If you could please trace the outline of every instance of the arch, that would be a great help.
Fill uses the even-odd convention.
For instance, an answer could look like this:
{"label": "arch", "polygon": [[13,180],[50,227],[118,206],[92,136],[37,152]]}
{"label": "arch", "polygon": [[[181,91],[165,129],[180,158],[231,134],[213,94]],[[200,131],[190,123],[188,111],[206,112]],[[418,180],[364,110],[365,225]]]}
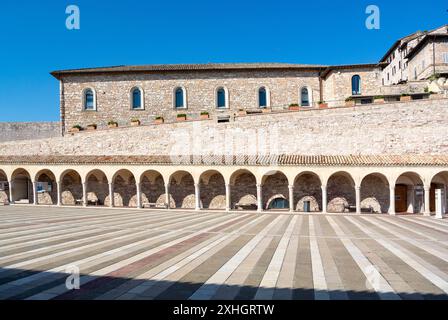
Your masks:
{"label": "arch", "polygon": [[430,189],[430,212],[436,212],[437,205],[436,204],[436,190],[440,189],[442,197],[441,209],[443,214],[447,214],[448,210],[447,190],[448,186],[448,171],[441,171],[436,173],[431,177],[430,184],[431,188]]}
{"label": "arch", "polygon": [[9,204],[11,200],[10,197],[9,186],[10,188],[9,183],[7,175],[4,171],[0,169],[0,204]]}
{"label": "arch", "polygon": [[350,208],[354,208],[356,205],[356,199],[355,182],[350,173],[343,171],[338,172],[334,173],[328,178],[327,185],[327,196],[328,202],[327,207],[327,211],[336,213],[349,212]]}
{"label": "arch", "polygon": [[[112,179],[114,195],[114,207],[137,207],[137,190],[136,181],[133,173],[126,169],[121,169],[115,173]],[[110,204],[110,198],[109,201]]]}
{"label": "arch", "polygon": [[270,92],[268,88],[269,87],[263,86],[258,89],[258,107],[261,108],[270,108],[271,104],[270,103]]}
{"label": "arch", "polygon": [[12,196],[11,203],[34,203],[33,186],[30,173],[26,170],[22,168],[17,168],[11,175],[11,180],[13,184],[12,189]]}
{"label": "arch", "polygon": [[423,213],[424,209],[424,180],[421,175],[415,172],[411,171],[407,171],[400,174],[395,181],[395,208],[397,213]]}
{"label": "arch", "polygon": [[67,169],[60,175],[60,179],[61,205],[66,205],[74,206],[72,205],[82,204],[83,196],[83,191],[82,180],[81,176],[77,171],[72,169]]}
{"label": "arch", "polygon": [[176,87],[173,92],[173,107],[176,109],[187,109],[187,96],[186,89],[183,87]]}
{"label": "arch", "polygon": [[227,88],[222,86],[221,87],[217,87],[215,91],[216,91],[215,94],[216,99],[215,100],[215,104],[217,109],[228,109],[229,107],[229,93]]}
{"label": "arch", "polygon": [[144,96],[144,91],[141,87],[137,86],[134,86],[130,91],[130,102],[131,110],[143,110],[145,109]]}
{"label": "arch", "polygon": [[294,180],[294,207],[296,211],[300,212],[304,212],[307,205],[311,212],[320,212],[322,209],[322,183],[319,175],[311,171],[304,171],[297,175]]}
{"label": "arch", "polygon": [[360,95],[361,93],[361,77],[358,75],[354,75],[351,80],[352,85],[352,95]]}
{"label": "arch", "polygon": [[55,174],[51,170],[43,169],[38,172],[35,176],[36,185],[37,193],[37,204],[52,205],[57,205],[57,196],[58,198],[57,191],[57,183]]}
{"label": "arch", "polygon": [[91,171],[87,174],[85,179],[87,196],[87,205],[106,205],[110,204],[109,193],[109,182],[107,177],[105,173],[98,169],[96,169]]}
{"label": "arch", "polygon": [[282,194],[275,194],[277,195],[273,195],[270,199],[268,199],[266,206],[266,210],[285,210],[289,208],[289,202],[287,198]]}
{"label": "arch", "polygon": [[186,171],[177,171],[172,174],[169,179],[170,203],[170,208],[174,203],[174,208],[191,209],[195,209],[195,182],[194,178],[192,174]]}
{"label": "arch", "polygon": [[390,191],[388,179],[385,175],[381,173],[376,172],[365,175],[362,179],[360,184],[361,204],[361,210],[371,211],[374,213],[388,213],[390,206]]}
{"label": "arch", "polygon": [[[283,172],[279,171],[273,171],[265,174],[262,178],[263,192],[262,191],[263,205],[264,209],[268,209],[270,202],[276,199],[284,199],[289,201],[289,184],[287,176]],[[278,209],[288,209],[289,207],[283,208],[275,208]]]}
{"label": "arch", "polygon": [[303,107],[309,107],[313,105],[313,94],[312,90],[309,86],[305,86],[300,89],[300,105]]}
{"label": "arch", "polygon": [[[165,181],[163,175],[159,172],[155,170],[147,170],[141,174],[139,180],[141,184],[141,190],[142,204],[155,204],[155,207],[163,207],[166,203],[166,198]],[[175,207],[173,199],[170,199],[170,207]]]}
{"label": "arch", "polygon": [[240,169],[233,172],[230,178],[231,190],[231,208],[242,208],[257,209],[257,179],[255,175],[250,171],[246,169]]}
{"label": "arch", "polygon": [[224,176],[220,172],[216,170],[209,170],[202,173],[199,178],[200,188],[201,192],[200,192],[202,207],[206,209],[226,209],[226,189]]}
{"label": "arch", "polygon": [[96,92],[94,88],[89,87],[84,89],[82,93],[83,101],[83,110],[88,111],[96,111],[97,109],[97,97]]}

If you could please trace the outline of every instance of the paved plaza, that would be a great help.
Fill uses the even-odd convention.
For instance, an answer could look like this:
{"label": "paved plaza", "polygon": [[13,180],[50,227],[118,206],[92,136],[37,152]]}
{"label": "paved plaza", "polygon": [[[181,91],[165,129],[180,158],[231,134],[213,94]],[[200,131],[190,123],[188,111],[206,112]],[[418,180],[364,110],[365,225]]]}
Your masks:
{"label": "paved plaza", "polygon": [[[448,299],[448,221],[420,216],[289,214],[273,214],[205,212],[78,208],[59,208],[23,206],[0,207],[0,299],[27,299],[36,300],[59,299],[124,299],[237,300],[312,299]],[[66,283],[75,284],[77,267],[80,272],[80,290],[68,290]]]}

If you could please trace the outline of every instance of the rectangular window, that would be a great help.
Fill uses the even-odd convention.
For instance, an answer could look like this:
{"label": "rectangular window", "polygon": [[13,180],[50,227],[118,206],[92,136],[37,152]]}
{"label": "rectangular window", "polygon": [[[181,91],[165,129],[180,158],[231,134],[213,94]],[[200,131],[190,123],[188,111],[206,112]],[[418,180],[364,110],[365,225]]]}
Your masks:
{"label": "rectangular window", "polygon": [[443,61],[444,63],[448,63],[448,52],[444,53],[443,54]]}

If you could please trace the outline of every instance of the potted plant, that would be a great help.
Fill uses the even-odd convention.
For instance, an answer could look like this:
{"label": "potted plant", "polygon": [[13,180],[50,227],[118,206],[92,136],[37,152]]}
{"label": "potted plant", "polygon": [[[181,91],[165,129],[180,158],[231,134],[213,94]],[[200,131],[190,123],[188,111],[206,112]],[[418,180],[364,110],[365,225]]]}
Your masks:
{"label": "potted plant", "polygon": [[380,104],[385,103],[385,97],[380,95],[381,96],[375,96],[374,99],[374,103],[378,103]]}
{"label": "potted plant", "polygon": [[345,106],[350,107],[354,107],[355,105],[355,100],[351,97],[347,97],[349,98],[345,99]]}
{"label": "potted plant", "polygon": [[319,101],[318,103],[319,109],[323,109],[328,108],[328,103],[327,103],[324,101]]}
{"label": "potted plant", "polygon": [[132,118],[131,121],[131,126],[139,126],[141,125],[141,121],[137,118]]}
{"label": "potted plant", "polygon": [[87,130],[89,131],[93,131],[97,130],[97,124],[90,124],[87,126]]}
{"label": "potted plant", "polygon": [[116,121],[112,120],[111,119],[108,123],[108,127],[111,128],[116,128],[118,127],[118,123]]}
{"label": "potted plant", "polygon": [[238,115],[240,116],[244,116],[247,115],[247,111],[243,109],[239,109],[238,111]]}
{"label": "potted plant", "polygon": [[187,119],[187,115],[185,114],[178,114],[177,117],[177,121],[186,121]]}
{"label": "potted plant", "polygon": [[79,132],[83,129],[82,128],[79,124],[75,125],[69,130],[70,133],[74,133]]}
{"label": "potted plant", "polygon": [[411,101],[412,99],[411,95],[406,93],[403,93],[400,97],[400,101]]}
{"label": "potted plant", "polygon": [[164,118],[161,116],[157,116],[154,121],[155,121],[156,124],[163,124],[164,122]]}
{"label": "potted plant", "polygon": [[262,108],[262,113],[271,113],[272,111],[272,109],[267,107],[263,107],[265,108]]}
{"label": "potted plant", "polygon": [[289,110],[292,111],[299,111],[300,109],[300,108],[299,104],[295,103],[289,105]]}
{"label": "potted plant", "polygon": [[210,117],[209,113],[207,111],[203,111],[202,113],[201,111],[200,118],[202,120],[208,120]]}

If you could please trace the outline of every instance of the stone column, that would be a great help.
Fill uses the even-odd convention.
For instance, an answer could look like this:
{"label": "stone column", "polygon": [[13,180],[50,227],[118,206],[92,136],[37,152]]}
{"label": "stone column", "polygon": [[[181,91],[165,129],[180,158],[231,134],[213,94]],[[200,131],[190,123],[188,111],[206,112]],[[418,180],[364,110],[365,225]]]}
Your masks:
{"label": "stone column", "polygon": [[322,213],[327,213],[327,187],[326,185],[322,185],[321,187],[322,191]]}
{"label": "stone column", "polygon": [[61,198],[61,184],[60,182],[56,182],[57,196],[57,206],[61,206],[62,205]]}
{"label": "stone column", "polygon": [[393,215],[394,216],[396,215],[395,202],[395,186],[390,186],[390,200],[389,215]]}
{"label": "stone column", "polygon": [[142,202],[141,187],[141,183],[137,182],[136,185],[136,191],[137,195],[136,193],[137,199],[137,208],[140,209],[142,208]]}
{"label": "stone column", "polygon": [[170,188],[169,184],[165,184],[165,191],[166,201],[165,199],[166,203],[166,209],[170,210]]}
{"label": "stone column", "polygon": [[231,209],[231,188],[230,184],[226,184],[226,211],[230,211]]}
{"label": "stone column", "polygon": [[109,191],[110,203],[110,207],[113,208],[114,206],[114,185],[113,183],[109,183]]}
{"label": "stone column", "polygon": [[38,205],[38,201],[37,188],[37,182],[35,181],[32,182],[33,186],[33,203],[34,205]]}
{"label": "stone column", "polygon": [[430,187],[429,185],[425,185],[424,188],[424,214],[425,216],[429,216],[431,215],[430,206]]}
{"label": "stone column", "polygon": [[12,180],[8,182],[9,186],[9,202],[10,204],[13,203],[13,182]]}
{"label": "stone column", "polygon": [[289,185],[289,200],[290,212],[294,212],[295,211],[294,208],[294,185]]}
{"label": "stone column", "polygon": [[261,184],[257,184],[257,207],[258,205],[257,211],[259,212],[263,212],[263,208],[262,191],[262,186]]}
{"label": "stone column", "polygon": [[355,186],[356,200],[356,212],[357,214],[361,214],[361,190],[360,186]]}
{"label": "stone column", "polygon": [[442,190],[443,190],[443,197],[442,201],[443,207],[442,213],[443,211],[444,215],[447,211],[447,188],[445,184]]}
{"label": "stone column", "polygon": [[86,207],[87,207],[88,203],[87,190],[87,184],[85,181],[83,184],[82,182],[83,194],[83,206]]}
{"label": "stone column", "polygon": [[200,211],[201,210],[200,191],[200,185],[201,184],[197,183],[195,185],[195,209],[196,211]]}

